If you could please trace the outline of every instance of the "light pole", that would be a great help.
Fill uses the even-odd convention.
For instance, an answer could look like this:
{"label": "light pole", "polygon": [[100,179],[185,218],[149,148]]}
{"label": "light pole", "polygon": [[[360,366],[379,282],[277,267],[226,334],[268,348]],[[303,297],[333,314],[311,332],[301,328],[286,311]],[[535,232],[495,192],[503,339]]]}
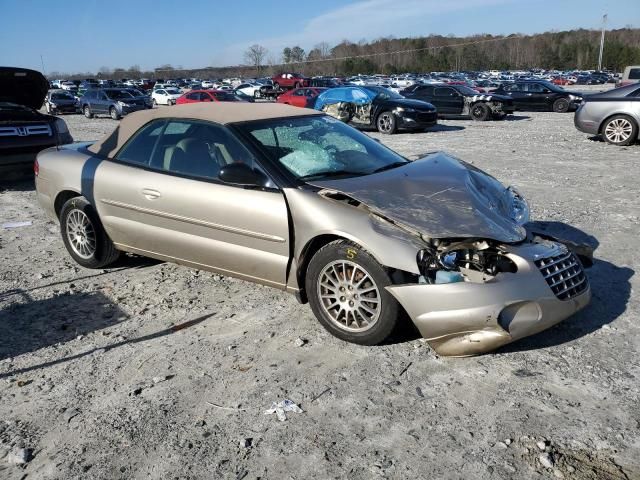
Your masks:
{"label": "light pole", "polygon": [[605,35],[606,25],[607,19],[607,15],[606,13],[603,17],[602,22],[603,20],[602,29],[600,47],[599,52],[598,67],[598,71],[602,71],[602,63],[603,51]]}

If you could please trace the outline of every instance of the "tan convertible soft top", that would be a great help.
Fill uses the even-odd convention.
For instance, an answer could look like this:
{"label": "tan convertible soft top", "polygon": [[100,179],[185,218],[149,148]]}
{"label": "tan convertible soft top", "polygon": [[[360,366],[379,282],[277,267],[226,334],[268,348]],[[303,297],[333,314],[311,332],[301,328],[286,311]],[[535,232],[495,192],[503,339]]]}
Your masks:
{"label": "tan convertible soft top", "polygon": [[322,115],[323,113],[315,110],[274,103],[224,102],[204,102],[164,108],[164,107],[135,112],[124,117],[114,131],[106,137],[90,146],[87,150],[105,156],[113,156],[131,136],[143,126],[152,120],[162,118],[183,118],[203,120],[223,124],[227,124],[255,120],[312,115]]}

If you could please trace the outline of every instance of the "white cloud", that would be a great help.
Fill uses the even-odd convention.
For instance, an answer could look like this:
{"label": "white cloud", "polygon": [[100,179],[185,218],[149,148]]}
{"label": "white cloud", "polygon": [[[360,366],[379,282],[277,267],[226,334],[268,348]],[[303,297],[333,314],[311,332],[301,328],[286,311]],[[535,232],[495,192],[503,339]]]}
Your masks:
{"label": "white cloud", "polygon": [[272,54],[279,55],[285,46],[299,45],[307,49],[318,43],[325,41],[334,45],[345,39],[356,42],[364,38],[370,40],[384,36],[393,35],[397,37],[411,36],[410,32],[416,30],[425,35],[432,33],[426,28],[444,14],[459,12],[469,15],[475,9],[510,2],[514,0],[363,0],[324,13],[310,19],[301,30],[281,36],[266,38],[257,38],[225,47],[216,60],[218,64],[241,63],[244,50],[252,44],[257,43],[269,49]]}

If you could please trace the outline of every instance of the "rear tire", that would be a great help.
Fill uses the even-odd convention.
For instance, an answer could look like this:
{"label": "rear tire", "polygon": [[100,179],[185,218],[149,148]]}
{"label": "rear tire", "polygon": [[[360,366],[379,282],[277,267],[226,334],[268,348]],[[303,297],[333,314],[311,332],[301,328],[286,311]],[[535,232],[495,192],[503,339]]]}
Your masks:
{"label": "rear tire", "polygon": [[553,104],[553,111],[557,113],[564,113],[568,112],[569,108],[569,101],[563,98],[561,98],[556,100]]}
{"label": "rear tire", "polygon": [[83,112],[85,117],[89,119],[93,118],[94,115],[93,114],[91,111],[89,106],[87,105],[86,104],[83,108]]}
{"label": "rear tire", "polygon": [[71,257],[80,265],[86,268],[102,268],[114,262],[120,255],[105,231],[96,213],[90,203],[81,195],[70,199],[63,205],[60,215],[60,225],[63,242]]}
{"label": "rear tire", "polygon": [[156,100],[155,97],[152,101],[152,104],[153,108],[156,108],[158,105]]}
{"label": "rear tire", "polygon": [[397,326],[400,309],[396,299],[384,288],[392,283],[387,271],[365,250],[356,244],[345,240],[337,240],[326,245],[316,252],[309,264],[305,278],[305,287],[313,313],[326,330],[335,336],[348,342],[364,345],[376,345],[386,340]]}
{"label": "rear tire", "polygon": [[614,115],[614,116],[605,121],[601,128],[601,134],[605,141],[613,145],[622,146],[630,145],[632,143],[638,138],[638,126],[631,117],[624,115]]}
{"label": "rear tire", "polygon": [[488,106],[483,103],[479,102],[472,105],[470,110],[471,118],[476,121],[485,121],[489,118],[490,110]]}

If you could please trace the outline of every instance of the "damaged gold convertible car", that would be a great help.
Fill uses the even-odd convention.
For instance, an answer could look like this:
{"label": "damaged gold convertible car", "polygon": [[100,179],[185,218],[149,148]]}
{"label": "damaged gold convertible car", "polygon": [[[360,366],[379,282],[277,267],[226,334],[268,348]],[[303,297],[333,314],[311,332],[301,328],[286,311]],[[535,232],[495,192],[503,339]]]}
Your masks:
{"label": "damaged gold convertible car", "polygon": [[63,242],[74,260],[85,267],[101,268],[113,263],[121,252],[129,252],[236,277],[291,292],[302,302],[309,302],[316,317],[329,332],[346,341],[373,346],[387,339],[405,312],[438,354],[462,356],[482,353],[550,327],[584,307],[590,300],[590,286],[575,248],[528,228],[529,206],[519,194],[473,166],[439,152],[411,162],[357,130],[321,112],[276,104],[221,104],[196,104],[137,112],[126,117],[111,135],[97,142],[48,149],[40,153],[35,164],[38,201],[60,223]]}

